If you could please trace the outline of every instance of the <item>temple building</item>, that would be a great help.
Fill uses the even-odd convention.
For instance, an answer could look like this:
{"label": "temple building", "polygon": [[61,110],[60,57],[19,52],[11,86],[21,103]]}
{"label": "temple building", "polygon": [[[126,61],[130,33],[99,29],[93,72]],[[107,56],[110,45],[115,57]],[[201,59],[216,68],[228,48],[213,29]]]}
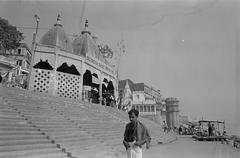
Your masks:
{"label": "temple building", "polygon": [[127,111],[133,108],[138,110],[141,116],[146,117],[156,122],[160,123],[164,120],[166,120],[166,108],[163,107],[162,102],[162,96],[160,92],[160,90],[157,90],[143,83],[135,83],[129,79],[125,79],[127,80],[120,80],[119,83],[119,93],[120,103],[122,108]]}
{"label": "temple building", "polygon": [[115,67],[102,55],[96,42],[88,29],[88,20],[86,20],[84,29],[79,36],[78,36],[72,41],[68,37],[61,23],[61,18],[59,15],[56,22],[52,28],[42,36],[41,40],[35,44],[33,63],[30,80],[29,87],[30,90],[36,91],[66,98],[88,101],[95,103],[101,103],[106,104],[110,98],[114,98],[118,95],[116,71],[113,68]]}

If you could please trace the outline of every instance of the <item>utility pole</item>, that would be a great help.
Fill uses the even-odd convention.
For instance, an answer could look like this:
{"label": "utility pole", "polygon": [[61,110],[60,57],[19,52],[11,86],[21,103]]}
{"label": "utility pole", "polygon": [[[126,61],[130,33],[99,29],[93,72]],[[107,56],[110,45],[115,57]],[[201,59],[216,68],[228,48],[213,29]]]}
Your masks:
{"label": "utility pole", "polygon": [[125,48],[124,41],[122,40],[118,43],[117,44],[117,48],[116,52],[118,53],[117,57],[116,66],[115,64],[116,68],[116,73],[117,87],[118,98],[117,101],[119,98],[119,103],[121,103],[120,100],[118,83],[119,83],[119,73],[120,61],[123,53],[125,53]]}
{"label": "utility pole", "polygon": [[30,69],[28,79],[28,90],[30,87],[30,77],[33,71],[33,62],[35,53],[36,45],[36,39],[38,31],[39,24],[40,18],[36,13],[34,16],[34,17],[36,21],[36,25],[35,32],[33,35],[33,38],[31,50],[32,54],[30,64]]}

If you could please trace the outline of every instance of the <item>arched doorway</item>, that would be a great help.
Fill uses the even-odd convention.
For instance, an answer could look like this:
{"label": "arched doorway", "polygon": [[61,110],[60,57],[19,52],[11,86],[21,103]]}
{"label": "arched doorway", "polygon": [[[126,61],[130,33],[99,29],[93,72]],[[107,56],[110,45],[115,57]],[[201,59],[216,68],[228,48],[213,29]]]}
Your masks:
{"label": "arched doorway", "polygon": [[92,97],[91,97],[92,81],[92,75],[90,70],[86,70],[84,74],[83,75],[83,90],[82,95],[83,101],[87,101],[91,102],[90,101]]}
{"label": "arched doorway", "polygon": [[99,81],[98,76],[96,73],[93,73],[92,76],[91,94],[93,95],[91,95],[92,99],[92,102],[98,104],[99,104],[99,99],[100,97],[99,92],[100,88],[99,90],[100,85],[98,79]]}
{"label": "arched doorway", "polygon": [[104,77],[102,84],[102,97],[103,101],[102,99],[102,105],[106,105],[106,100],[108,96],[107,93],[108,80],[105,78]]}
{"label": "arched doorway", "polygon": [[116,102],[114,92],[114,87],[112,81],[109,81],[109,82],[106,89],[106,95],[107,93],[106,100],[106,105],[109,106],[114,106],[114,105]]}

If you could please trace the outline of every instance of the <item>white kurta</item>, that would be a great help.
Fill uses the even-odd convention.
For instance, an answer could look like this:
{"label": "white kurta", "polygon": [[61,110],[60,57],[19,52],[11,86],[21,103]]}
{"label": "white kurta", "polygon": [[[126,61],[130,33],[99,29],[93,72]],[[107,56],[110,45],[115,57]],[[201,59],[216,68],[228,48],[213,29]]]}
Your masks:
{"label": "white kurta", "polygon": [[127,157],[130,158],[142,158],[142,148],[138,146],[134,145],[131,145],[133,146],[129,146],[131,147],[127,149]]}

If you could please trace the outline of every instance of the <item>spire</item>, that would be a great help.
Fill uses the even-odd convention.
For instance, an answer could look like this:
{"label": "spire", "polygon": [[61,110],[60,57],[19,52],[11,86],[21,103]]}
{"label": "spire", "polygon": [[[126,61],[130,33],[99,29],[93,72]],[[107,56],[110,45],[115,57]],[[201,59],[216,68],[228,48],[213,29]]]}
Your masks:
{"label": "spire", "polygon": [[85,22],[85,28],[87,31],[88,27],[88,19],[86,19]]}
{"label": "spire", "polygon": [[56,24],[54,24],[54,26],[58,26],[62,27],[61,21],[61,17],[60,14],[58,14]]}
{"label": "spire", "polygon": [[88,23],[88,19],[86,19],[85,22],[85,26],[83,31],[81,32],[82,34],[87,33],[90,35],[91,34],[89,30],[88,29],[88,25],[89,27]]}

